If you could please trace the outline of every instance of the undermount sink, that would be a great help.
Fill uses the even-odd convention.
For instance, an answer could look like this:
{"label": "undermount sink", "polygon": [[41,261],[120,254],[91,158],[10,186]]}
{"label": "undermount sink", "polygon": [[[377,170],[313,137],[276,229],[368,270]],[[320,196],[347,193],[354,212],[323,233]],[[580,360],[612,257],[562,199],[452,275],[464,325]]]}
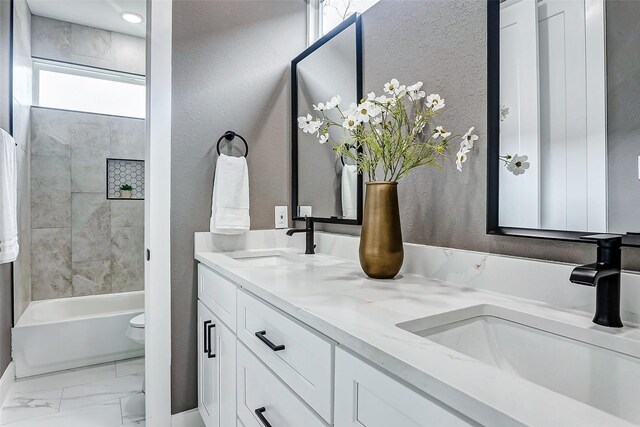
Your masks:
{"label": "undermount sink", "polygon": [[245,265],[254,267],[270,267],[290,265],[299,265],[304,263],[304,261],[300,259],[298,255],[282,251],[270,250],[272,251],[251,251],[228,253],[226,255],[240,262]]}
{"label": "undermount sink", "polygon": [[522,378],[634,423],[640,424],[640,409],[637,392],[640,385],[640,352],[634,342],[624,347],[625,352],[612,350],[610,345],[617,337],[604,333],[543,318],[493,305],[480,305],[398,324],[401,328],[508,373]]}

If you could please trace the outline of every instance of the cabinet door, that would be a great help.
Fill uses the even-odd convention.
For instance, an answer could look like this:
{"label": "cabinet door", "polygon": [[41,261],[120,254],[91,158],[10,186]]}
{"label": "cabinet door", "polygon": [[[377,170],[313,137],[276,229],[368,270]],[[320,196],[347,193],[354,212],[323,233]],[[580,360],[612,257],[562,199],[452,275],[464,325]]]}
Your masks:
{"label": "cabinet door", "polygon": [[206,427],[234,426],[236,418],[236,336],[199,300],[198,305],[198,403],[199,411]]}
{"label": "cabinet door", "polygon": [[220,407],[219,396],[216,384],[216,379],[218,376],[216,359],[210,345],[210,341],[215,341],[215,330],[218,325],[215,325],[213,313],[206,308],[202,302],[198,301],[198,409],[206,427],[219,427],[219,409]]}
{"label": "cabinet door", "polygon": [[336,349],[335,414],[335,427],[342,427],[417,427],[436,426],[440,427],[451,426],[468,426],[472,424],[439,402],[428,398],[417,393],[378,370],[341,349]]}

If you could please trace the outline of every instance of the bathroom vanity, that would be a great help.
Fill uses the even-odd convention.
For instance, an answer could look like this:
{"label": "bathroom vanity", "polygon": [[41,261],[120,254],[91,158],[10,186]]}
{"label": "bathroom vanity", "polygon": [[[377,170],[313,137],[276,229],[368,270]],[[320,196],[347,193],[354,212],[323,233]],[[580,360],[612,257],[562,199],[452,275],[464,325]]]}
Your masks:
{"label": "bathroom vanity", "polygon": [[[640,331],[630,321],[638,321],[633,309],[640,300],[638,276],[624,273],[622,281],[625,298],[622,309],[626,327],[617,330],[592,324],[593,291],[567,282],[572,266],[408,244],[404,272],[395,280],[377,281],[367,278],[356,263],[358,238],[317,233],[317,255],[304,255],[304,236],[289,238],[281,231],[253,231],[240,237],[196,233],[196,257],[198,264],[198,326],[199,410],[207,426],[279,426],[564,425],[630,425],[640,423],[634,392],[640,378]],[[517,288],[505,283],[505,277],[519,277]],[[556,289],[554,300],[547,300],[551,286]]]}

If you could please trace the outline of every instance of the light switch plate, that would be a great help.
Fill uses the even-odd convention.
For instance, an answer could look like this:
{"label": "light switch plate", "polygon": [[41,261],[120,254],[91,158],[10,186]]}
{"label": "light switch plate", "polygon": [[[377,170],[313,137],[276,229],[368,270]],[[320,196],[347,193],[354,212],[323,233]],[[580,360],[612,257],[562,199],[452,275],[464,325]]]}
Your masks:
{"label": "light switch plate", "polygon": [[305,217],[312,217],[312,207],[310,206],[299,206],[299,216],[304,218]]}
{"label": "light switch plate", "polygon": [[279,229],[288,228],[288,206],[275,206],[275,228]]}

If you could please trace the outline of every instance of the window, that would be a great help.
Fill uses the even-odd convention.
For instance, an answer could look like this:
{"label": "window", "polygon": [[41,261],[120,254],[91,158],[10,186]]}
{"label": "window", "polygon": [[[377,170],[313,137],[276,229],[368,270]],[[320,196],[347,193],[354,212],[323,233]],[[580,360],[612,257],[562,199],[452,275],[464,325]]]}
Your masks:
{"label": "window", "polygon": [[146,83],[144,77],[135,75],[47,61],[34,61],[34,102],[37,106],[94,113],[141,118],[145,118],[146,100]]}
{"label": "window", "polygon": [[380,0],[309,0],[309,25],[310,29],[309,33],[309,42],[312,43],[320,37],[329,32],[343,21],[354,13],[362,13],[378,2]]}

